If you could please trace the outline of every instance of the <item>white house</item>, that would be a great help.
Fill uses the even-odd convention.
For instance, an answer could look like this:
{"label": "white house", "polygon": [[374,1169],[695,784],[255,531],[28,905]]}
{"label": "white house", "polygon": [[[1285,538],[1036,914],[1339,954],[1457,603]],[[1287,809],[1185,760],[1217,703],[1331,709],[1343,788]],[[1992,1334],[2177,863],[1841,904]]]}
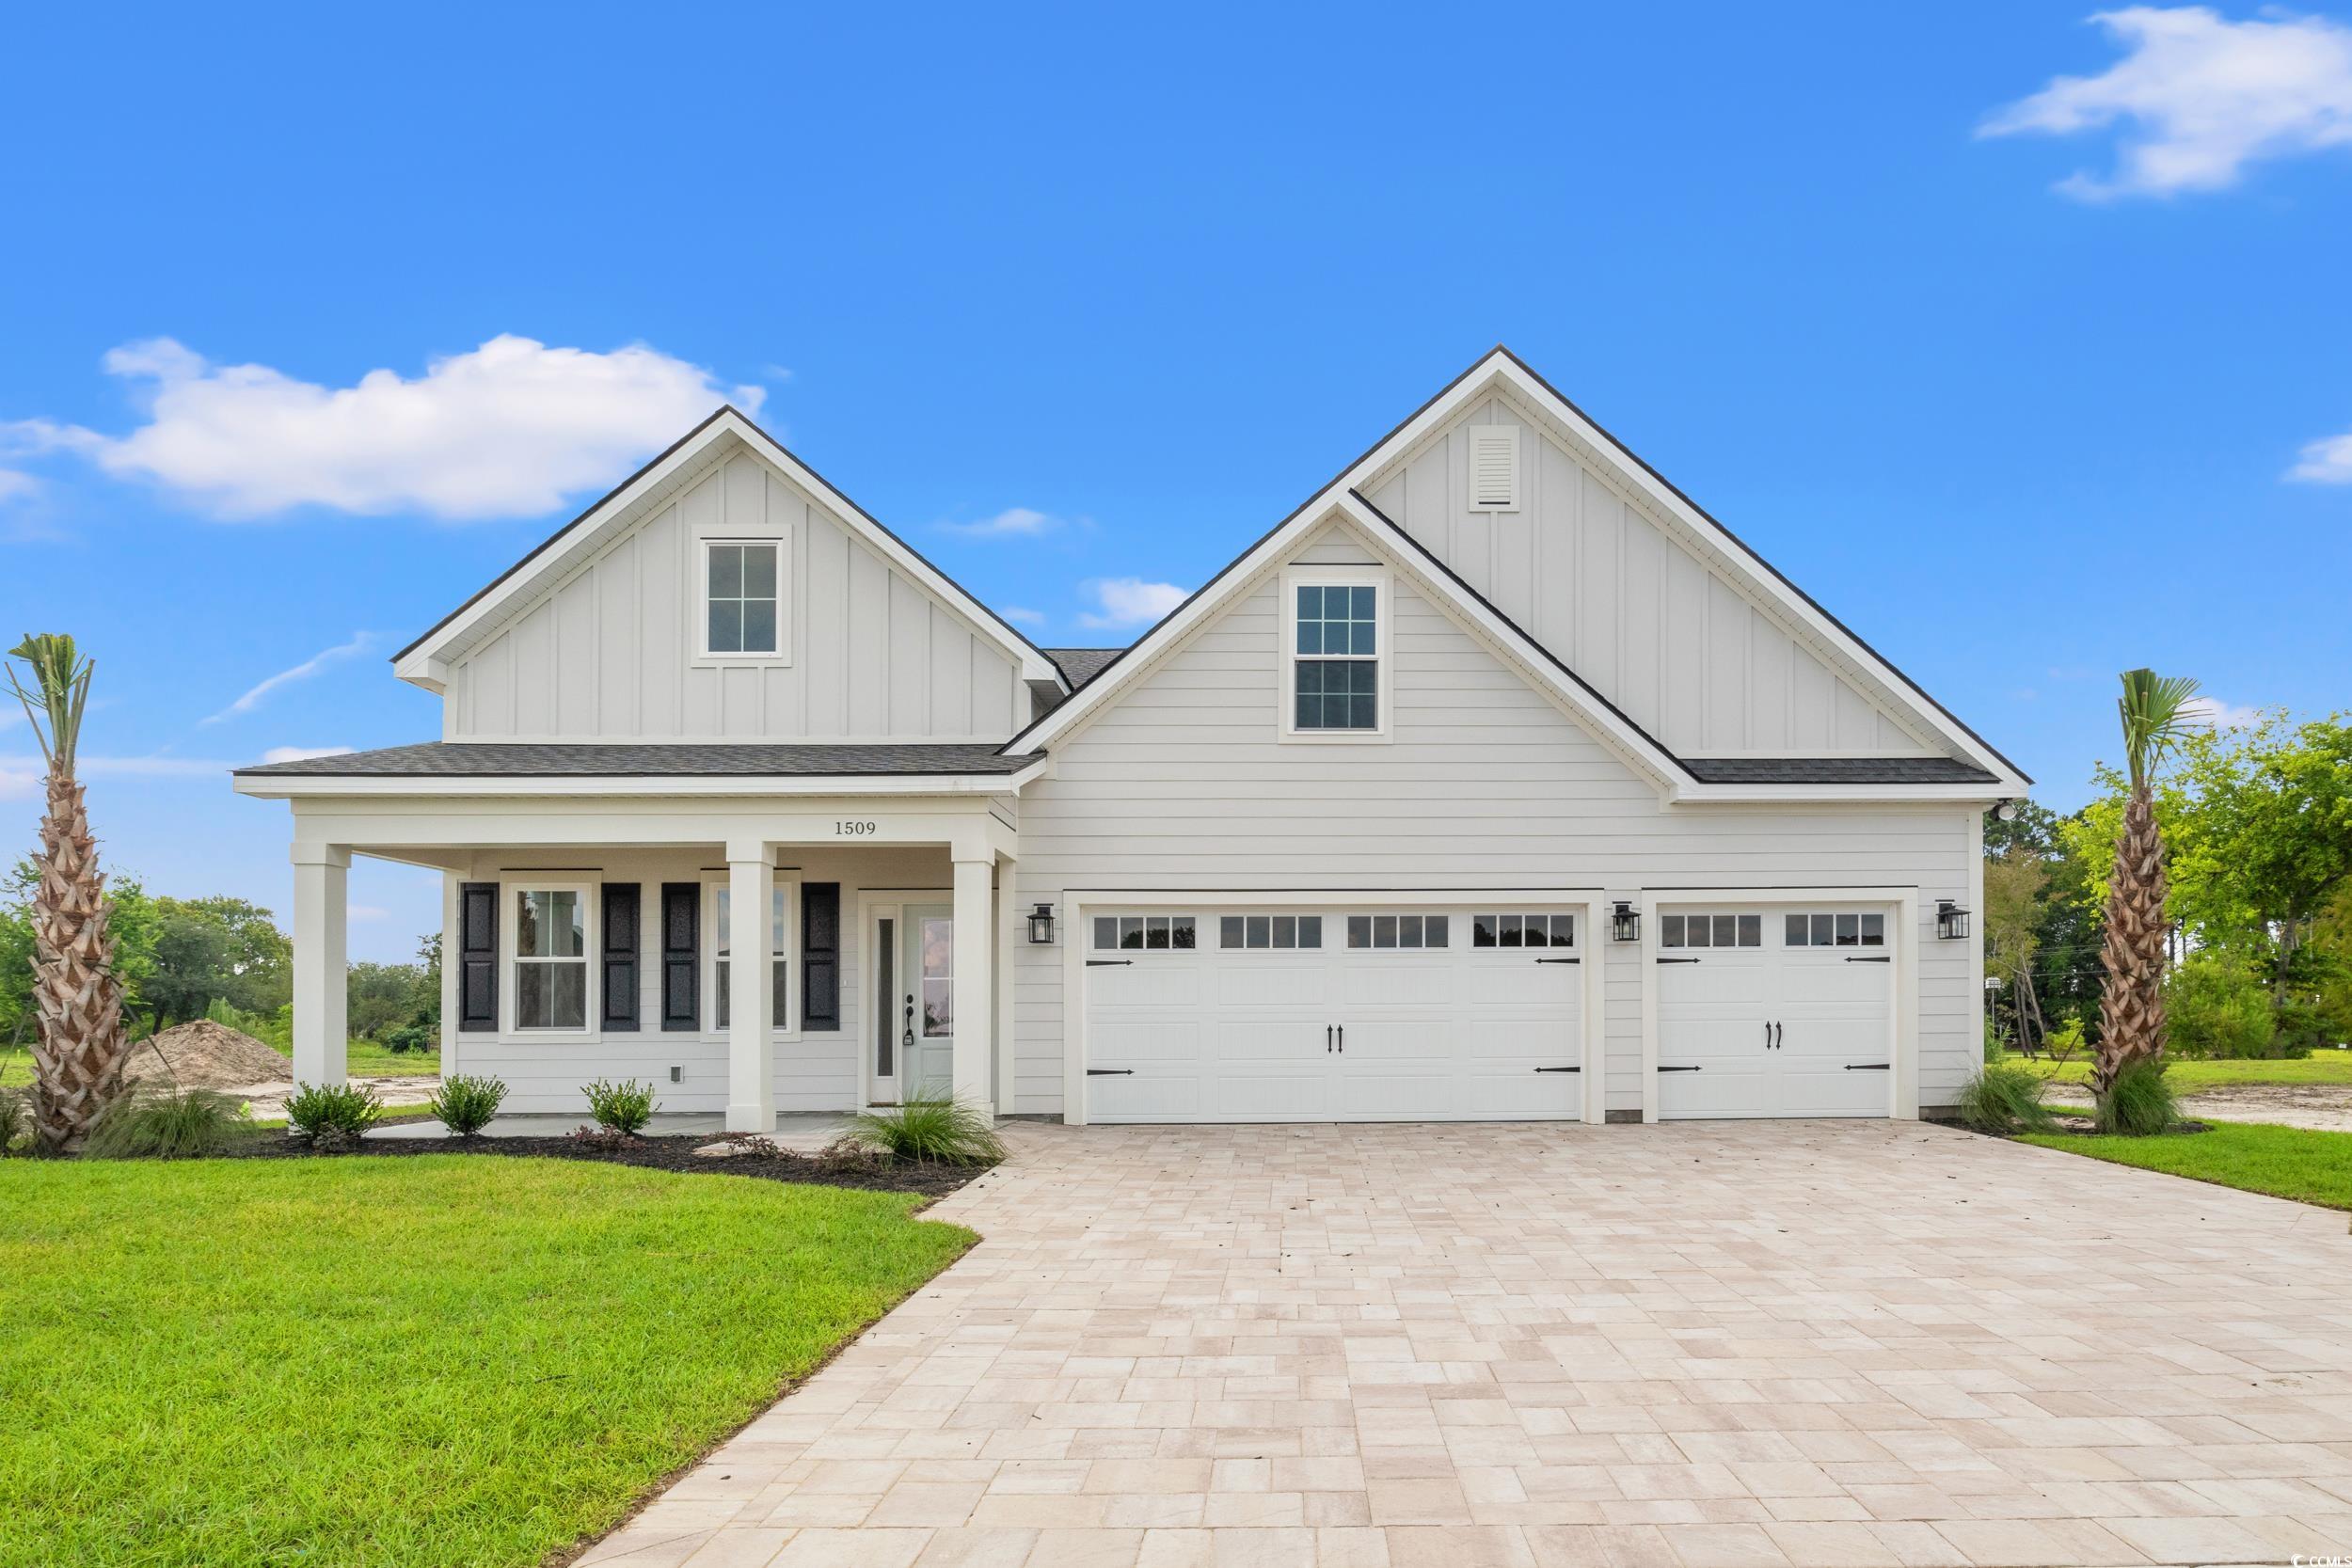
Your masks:
{"label": "white house", "polygon": [[444,1069],[502,1076],[515,1110],[574,1111],[596,1076],[652,1079],[667,1110],[723,1110],[732,1128],[947,1089],[1006,1114],[1103,1122],[1913,1116],[1951,1102],[1979,1057],[1982,956],[1975,931],[1984,812],[2029,787],[2019,769],[1509,353],[1498,347],[1375,444],[1128,649],[1041,650],[734,409],[723,408],[396,656],[396,674],[442,696],[438,741],[240,770],[241,794],[289,800],[294,817],[296,1074],[315,1083],[343,1076],[346,868],[355,853],[439,868],[444,877]]}

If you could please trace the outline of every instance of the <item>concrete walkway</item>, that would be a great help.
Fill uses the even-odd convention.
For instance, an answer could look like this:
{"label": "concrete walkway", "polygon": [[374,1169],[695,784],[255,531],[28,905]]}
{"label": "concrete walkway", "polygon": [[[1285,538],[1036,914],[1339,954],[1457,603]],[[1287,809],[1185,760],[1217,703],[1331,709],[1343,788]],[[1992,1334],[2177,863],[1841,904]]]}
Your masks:
{"label": "concrete walkway", "polygon": [[2352,1550],[2352,1237],[2335,1213],[1930,1126],[1869,1123],[1743,1124],[1167,1130],[1010,1127],[1014,1162],[931,1212],[978,1228],[986,1242],[583,1558],[596,1565],[668,1565],[1387,1568],[1581,1565],[2264,1563]]}

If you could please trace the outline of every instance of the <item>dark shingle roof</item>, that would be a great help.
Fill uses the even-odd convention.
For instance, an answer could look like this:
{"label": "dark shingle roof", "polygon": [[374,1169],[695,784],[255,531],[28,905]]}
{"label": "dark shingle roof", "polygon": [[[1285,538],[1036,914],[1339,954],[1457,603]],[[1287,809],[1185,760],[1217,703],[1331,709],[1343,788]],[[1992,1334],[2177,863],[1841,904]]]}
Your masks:
{"label": "dark shingle roof", "polygon": [[1995,775],[1972,764],[1947,757],[1860,757],[1787,758],[1731,757],[1680,759],[1692,776],[1701,783],[1759,784],[1994,784]]}
{"label": "dark shingle roof", "polygon": [[1003,755],[988,744],[572,744],[435,742],[345,753],[236,769],[240,776],[505,777],[659,776],[803,776],[846,775],[907,776],[1013,773],[1036,759],[1035,754]]}
{"label": "dark shingle roof", "polygon": [[1084,686],[1125,650],[1121,648],[1047,648],[1042,650],[1063,672],[1073,690]]}

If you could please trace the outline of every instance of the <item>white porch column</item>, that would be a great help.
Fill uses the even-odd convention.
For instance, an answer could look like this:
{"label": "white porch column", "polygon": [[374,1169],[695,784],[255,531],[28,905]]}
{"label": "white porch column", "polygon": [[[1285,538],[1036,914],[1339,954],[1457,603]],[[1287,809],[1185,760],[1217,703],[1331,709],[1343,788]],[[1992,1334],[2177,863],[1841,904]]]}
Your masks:
{"label": "white porch column", "polygon": [[294,885],[292,985],[294,1074],[296,1081],[317,1085],[341,1085],[346,1081],[348,998],[347,958],[347,876],[352,854],[348,846],[297,843],[294,847]]}
{"label": "white porch column", "polygon": [[992,899],[993,852],[981,847],[968,847],[957,846],[953,865],[955,955],[953,988],[954,1027],[951,1079],[953,1092],[958,1099],[993,1112],[993,1054],[995,928]]}
{"label": "white porch column", "polygon": [[1017,958],[1026,940],[1026,924],[1017,884],[1018,862],[1005,857],[997,862],[997,890],[998,918],[995,974],[995,1103],[1000,1113],[1009,1114],[1013,1109],[1015,1094],[1015,990]]}
{"label": "white porch column", "polygon": [[729,1092],[725,1122],[728,1132],[770,1132],[774,1127],[771,967],[772,963],[771,908],[774,874],[766,843],[755,841],[729,841],[726,850],[730,879],[729,963],[730,967]]}

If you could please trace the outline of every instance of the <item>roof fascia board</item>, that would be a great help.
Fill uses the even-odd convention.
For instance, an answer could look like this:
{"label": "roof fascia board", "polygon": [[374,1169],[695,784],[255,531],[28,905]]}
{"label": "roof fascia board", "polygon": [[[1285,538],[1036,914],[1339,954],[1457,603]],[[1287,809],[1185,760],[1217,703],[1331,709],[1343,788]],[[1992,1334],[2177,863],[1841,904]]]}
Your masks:
{"label": "roof fascia board", "polygon": [[732,405],[725,405],[564,527],[421,638],[394,656],[395,674],[421,685],[446,681],[446,666],[436,672],[431,663],[443,648],[519,601],[564,563],[566,543],[593,536],[605,521],[652,498],[689,469],[718,441],[731,436],[833,512],[837,520],[936,596],[962,611],[984,634],[1015,658],[1022,679],[1046,681],[1066,691],[1069,684],[1058,666],[1027,639]]}
{"label": "roof fascia board", "polygon": [[633,798],[734,796],[764,797],[1014,794],[1048,771],[1048,760],[1042,758],[1010,773],[879,775],[471,775],[418,776],[233,774],[231,783],[237,794],[262,799],[332,797],[462,798],[488,796],[597,796]]}
{"label": "roof fascia board", "polygon": [[2031,780],[1891,663],[1781,574],[1755,549],[1705,511],[1507,349],[1499,345],[1386,436],[1341,477],[1348,487],[1369,492],[1408,451],[1499,384],[1561,422],[1577,439],[1604,454],[1613,454],[1625,480],[1677,523],[1714,546],[1727,565],[1813,637],[1844,655],[1913,718],[2002,778],[2008,793],[2023,795],[2030,788]]}

